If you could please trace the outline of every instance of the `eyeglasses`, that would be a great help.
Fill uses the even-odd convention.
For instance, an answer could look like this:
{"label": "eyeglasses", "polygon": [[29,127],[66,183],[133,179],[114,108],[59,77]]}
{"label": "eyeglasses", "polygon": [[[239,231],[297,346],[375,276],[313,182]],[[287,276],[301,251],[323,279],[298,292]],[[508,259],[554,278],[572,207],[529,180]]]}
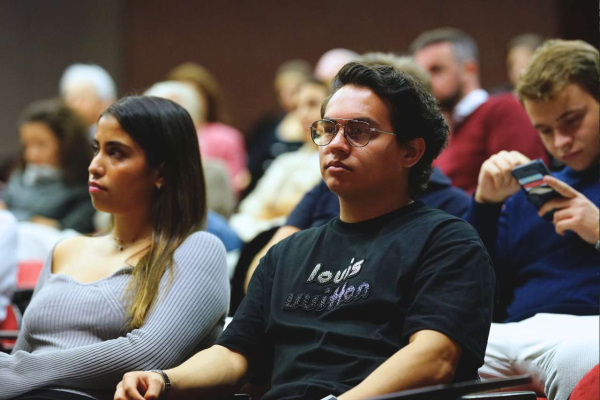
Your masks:
{"label": "eyeglasses", "polygon": [[336,119],[339,121],[346,121],[348,122],[344,125],[332,120],[323,119],[314,122],[309,128],[312,140],[317,146],[326,146],[332,141],[341,127],[343,127],[343,133],[345,138],[350,145],[354,147],[364,147],[369,143],[372,132],[379,132],[394,135],[396,133],[373,128],[366,122],[349,119]]}

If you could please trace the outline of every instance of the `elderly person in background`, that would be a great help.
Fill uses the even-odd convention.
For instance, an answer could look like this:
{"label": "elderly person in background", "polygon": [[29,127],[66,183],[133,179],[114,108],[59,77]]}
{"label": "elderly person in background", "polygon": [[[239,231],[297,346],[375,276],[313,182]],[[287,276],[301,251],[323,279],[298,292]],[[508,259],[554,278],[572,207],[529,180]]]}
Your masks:
{"label": "elderly person in background", "polygon": [[109,73],[97,64],[73,64],[65,70],[60,81],[60,94],[68,106],[75,110],[90,128],[90,133],[92,137],[95,132],[97,121],[103,111],[105,110],[116,100],[117,92],[115,84]]}

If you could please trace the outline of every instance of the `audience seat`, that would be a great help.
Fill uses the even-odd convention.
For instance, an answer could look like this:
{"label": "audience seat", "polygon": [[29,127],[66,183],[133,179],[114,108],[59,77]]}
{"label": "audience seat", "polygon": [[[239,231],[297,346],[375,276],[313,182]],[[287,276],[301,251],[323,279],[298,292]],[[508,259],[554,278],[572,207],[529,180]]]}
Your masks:
{"label": "audience seat", "polygon": [[600,399],[600,364],[592,368],[578,383],[571,394],[570,400],[581,400]]}
{"label": "audience seat", "polygon": [[44,262],[35,260],[36,261],[22,261],[18,263],[16,290],[13,296],[13,303],[18,307],[21,314],[23,314],[31,299],[35,287],[42,269]]}
{"label": "audience seat", "polygon": [[42,269],[44,262],[36,260],[32,260],[30,261],[23,261],[19,262],[18,266],[17,277],[17,290],[30,290],[35,288],[37,281]]}
{"label": "audience seat", "polygon": [[10,352],[16,341],[16,338],[18,334],[18,330],[20,326],[20,311],[10,304],[7,308],[6,318],[0,324],[0,351],[6,352]]}

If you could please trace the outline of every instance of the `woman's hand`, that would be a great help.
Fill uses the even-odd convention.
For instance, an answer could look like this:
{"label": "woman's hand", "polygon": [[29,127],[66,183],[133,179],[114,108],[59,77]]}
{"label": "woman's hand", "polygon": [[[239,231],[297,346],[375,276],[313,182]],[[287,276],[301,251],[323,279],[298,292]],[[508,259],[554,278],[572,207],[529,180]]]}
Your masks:
{"label": "woman's hand", "polygon": [[122,381],[117,386],[114,398],[114,400],[158,400],[165,387],[165,383],[163,378],[158,372],[132,372],[124,374]]}

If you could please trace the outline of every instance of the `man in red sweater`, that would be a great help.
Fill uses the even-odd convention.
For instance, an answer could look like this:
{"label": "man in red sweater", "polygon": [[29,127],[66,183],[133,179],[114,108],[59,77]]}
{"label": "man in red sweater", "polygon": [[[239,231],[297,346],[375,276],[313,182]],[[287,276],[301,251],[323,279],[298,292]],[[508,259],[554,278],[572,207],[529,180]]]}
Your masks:
{"label": "man in red sweater", "polygon": [[452,179],[454,185],[472,193],[476,187],[480,167],[486,159],[502,150],[517,150],[532,159],[541,158],[547,162],[548,155],[537,133],[516,97],[511,92],[490,97],[480,86],[477,46],[473,38],[460,30],[449,28],[443,28],[425,32],[415,39],[410,48],[416,61],[430,73],[433,94],[444,111],[451,132],[448,147],[437,159],[435,163],[444,173]]}

